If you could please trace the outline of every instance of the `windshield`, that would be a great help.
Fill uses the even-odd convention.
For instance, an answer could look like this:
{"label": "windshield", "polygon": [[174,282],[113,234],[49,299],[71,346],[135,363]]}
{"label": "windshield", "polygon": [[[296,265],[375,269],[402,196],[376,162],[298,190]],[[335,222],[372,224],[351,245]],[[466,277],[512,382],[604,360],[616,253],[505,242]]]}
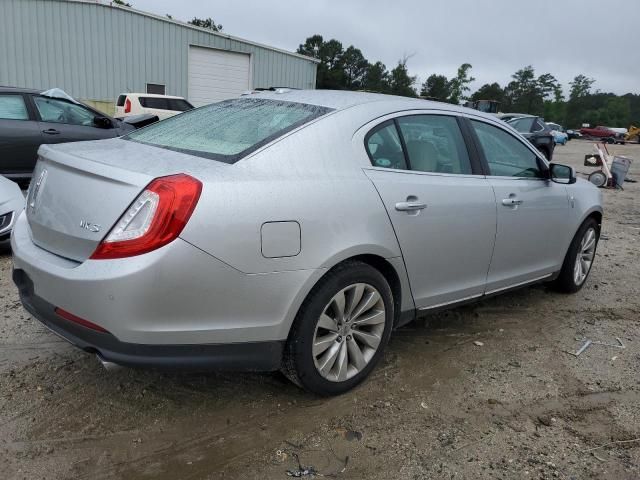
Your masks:
{"label": "windshield", "polygon": [[122,138],[228,163],[234,163],[251,152],[292,130],[330,111],[328,108],[305,104],[255,98],[250,99],[244,98],[216,103],[181,114],[132,133]]}

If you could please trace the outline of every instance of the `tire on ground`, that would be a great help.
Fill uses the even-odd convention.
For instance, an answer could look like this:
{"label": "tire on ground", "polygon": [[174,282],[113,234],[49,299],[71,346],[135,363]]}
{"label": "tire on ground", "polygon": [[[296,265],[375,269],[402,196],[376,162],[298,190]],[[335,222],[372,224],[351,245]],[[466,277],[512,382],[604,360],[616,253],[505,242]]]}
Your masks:
{"label": "tire on ground", "polygon": [[[282,371],[292,382],[306,390],[316,394],[325,396],[342,394],[360,383],[368,376],[380,359],[390,336],[394,320],[394,304],[392,291],[386,279],[379,271],[368,264],[358,261],[347,261],[335,267],[326,274],[311,291],[303,303],[295,319],[286,344],[283,360]],[[323,377],[316,368],[312,352],[313,341],[317,323],[327,304],[339,291],[355,283],[367,283],[377,289],[381,296],[385,307],[385,325],[381,340],[377,350],[367,365],[354,376],[344,381],[331,381]]]}
{"label": "tire on ground", "polygon": [[[600,235],[600,227],[598,223],[592,216],[585,220],[576,233],[565,256],[559,276],[550,284],[553,289],[559,292],[566,293],[576,293],[583,287],[587,280],[595,257],[595,253]],[[594,258],[585,279],[578,286],[574,279],[574,269],[577,255],[580,248],[582,239],[589,228],[594,228],[596,233],[596,243],[594,251]]]}

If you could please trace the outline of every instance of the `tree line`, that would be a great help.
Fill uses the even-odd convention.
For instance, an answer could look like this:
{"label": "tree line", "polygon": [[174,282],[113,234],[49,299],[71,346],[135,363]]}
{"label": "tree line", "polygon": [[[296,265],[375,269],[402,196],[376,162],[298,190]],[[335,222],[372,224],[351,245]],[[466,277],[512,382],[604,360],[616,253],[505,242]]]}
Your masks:
{"label": "tree line", "polygon": [[321,35],[315,34],[297,48],[298,53],[319,59],[316,87],[320,89],[363,90],[412,97],[421,97],[459,105],[466,100],[494,100],[500,103],[499,111],[532,114],[574,128],[584,123],[617,127],[626,127],[631,124],[640,125],[640,95],[629,93],[621,96],[593,89],[595,80],[582,74],[577,75],[570,84],[569,97],[565,98],[562,86],[550,72],[537,75],[532,65],[526,66],[514,73],[510,82],[503,86],[496,82],[482,85],[477,91],[471,93],[470,84],[476,79],[471,76],[472,65],[465,63],[458,68],[456,75],[452,78],[436,73],[431,74],[421,85],[417,85],[417,76],[410,75],[407,64],[409,57],[405,55],[390,72],[381,61],[371,62],[365,58],[361,50],[352,45],[346,48],[336,39],[325,40]]}

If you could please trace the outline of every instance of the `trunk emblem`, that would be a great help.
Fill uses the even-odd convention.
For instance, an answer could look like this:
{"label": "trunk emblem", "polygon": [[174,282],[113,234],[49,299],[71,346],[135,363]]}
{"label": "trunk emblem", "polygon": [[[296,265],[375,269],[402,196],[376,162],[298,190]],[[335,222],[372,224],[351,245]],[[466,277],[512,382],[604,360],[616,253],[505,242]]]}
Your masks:
{"label": "trunk emblem", "polygon": [[102,227],[98,224],[92,223],[85,220],[81,220],[80,223],[80,227],[91,232],[96,233],[100,232],[101,228]]}
{"label": "trunk emblem", "polygon": [[29,207],[32,214],[35,213],[37,206],[37,201],[46,180],[47,176],[47,169],[43,169],[35,185],[31,194],[31,198],[29,203]]}

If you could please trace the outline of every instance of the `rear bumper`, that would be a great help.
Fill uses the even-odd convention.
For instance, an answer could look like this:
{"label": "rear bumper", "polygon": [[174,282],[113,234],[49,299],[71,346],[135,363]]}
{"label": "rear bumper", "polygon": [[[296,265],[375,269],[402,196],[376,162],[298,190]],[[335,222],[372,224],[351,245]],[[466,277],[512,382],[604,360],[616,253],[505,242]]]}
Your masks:
{"label": "rear bumper", "polygon": [[68,260],[44,250],[33,243],[28,223],[23,213],[17,220],[11,237],[14,268],[25,272],[32,283],[35,295],[50,305],[58,307],[105,329],[119,341],[127,344],[168,346],[183,345],[227,345],[286,341],[292,322],[307,292],[324,271],[318,270],[302,270],[261,274],[244,274],[179,238],[158,250],[134,257],[114,260],[86,260],[80,263]]}
{"label": "rear bumper", "polygon": [[207,369],[269,371],[277,370],[280,366],[284,341],[275,341],[240,343],[235,344],[157,345],[130,343],[119,341],[114,335],[93,330],[59,317],[54,311],[56,307],[34,294],[33,283],[23,269],[14,269],[13,279],[19,290],[20,298],[25,309],[53,332],[86,352],[97,354],[104,360],[121,365],[136,367],[190,370],[202,370]]}

